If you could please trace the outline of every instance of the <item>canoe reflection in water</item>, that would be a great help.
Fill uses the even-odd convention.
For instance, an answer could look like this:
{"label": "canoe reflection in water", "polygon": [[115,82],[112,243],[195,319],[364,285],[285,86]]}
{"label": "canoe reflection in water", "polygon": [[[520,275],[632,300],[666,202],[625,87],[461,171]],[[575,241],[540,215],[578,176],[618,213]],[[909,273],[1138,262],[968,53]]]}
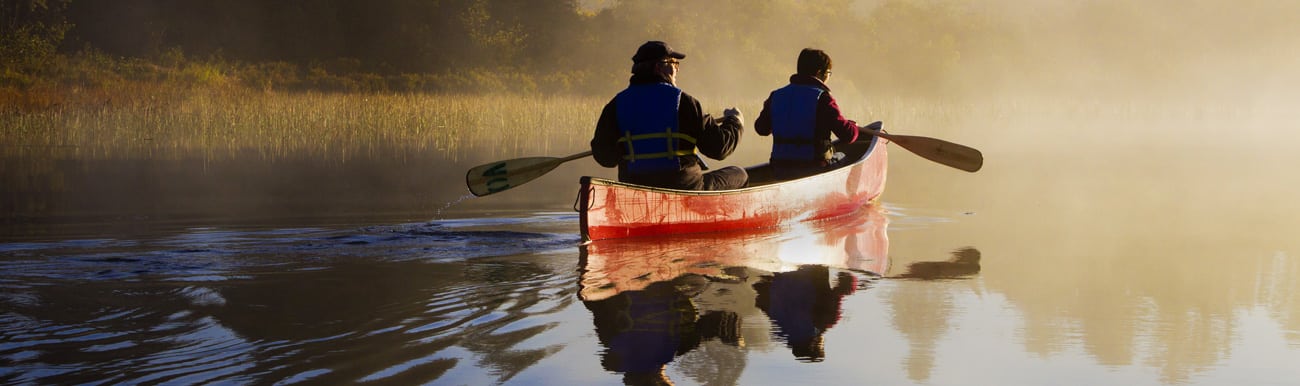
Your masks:
{"label": "canoe reflection in water", "polygon": [[[684,373],[706,377],[700,383],[734,383],[745,366],[743,350],[750,340],[782,340],[799,361],[820,361],[823,357],[823,334],[839,321],[843,297],[866,288],[888,268],[887,218],[876,204],[844,218],[773,230],[666,237],[599,240],[581,247],[579,297],[592,313],[597,337],[604,348],[600,361],[605,370],[622,373],[627,384],[653,384],[666,382],[665,366],[680,356],[707,351],[712,360],[684,360],[678,365]],[[760,325],[760,334],[749,331]]]}

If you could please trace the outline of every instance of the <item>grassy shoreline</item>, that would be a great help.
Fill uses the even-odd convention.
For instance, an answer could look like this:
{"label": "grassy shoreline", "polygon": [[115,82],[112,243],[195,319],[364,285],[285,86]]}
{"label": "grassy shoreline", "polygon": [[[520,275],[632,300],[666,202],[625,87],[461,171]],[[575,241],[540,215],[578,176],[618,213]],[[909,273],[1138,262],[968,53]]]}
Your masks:
{"label": "grassy shoreline", "polygon": [[185,93],[132,94],[129,98],[107,98],[105,103],[62,105],[36,112],[9,112],[0,114],[0,141],[5,156],[53,155],[62,158],[174,158],[193,157],[216,158],[255,155],[268,158],[297,154],[343,159],[360,154],[374,154],[396,150],[418,152],[438,151],[455,160],[472,150],[494,156],[517,154],[523,148],[569,150],[584,142],[591,126],[567,124],[574,122],[594,122],[604,101],[585,97],[546,97],[508,94],[464,95],[299,92],[281,93],[244,90],[201,89]]}
{"label": "grassy shoreline", "polygon": [[[406,155],[436,153],[451,161],[515,158],[532,155],[563,155],[585,149],[600,110],[610,97],[560,93],[500,92],[463,93],[396,91],[365,92],[263,90],[219,76],[185,76],[206,71],[179,71],[168,79],[125,79],[94,83],[48,83],[24,90],[19,98],[0,98],[0,156],[11,158],[76,159],[226,159],[256,157],[269,160],[298,157],[343,161],[360,157],[401,157]],[[1171,119],[1192,126],[1224,125],[1243,120],[1284,120],[1273,105],[1147,100],[1128,98],[1034,98],[1029,96],[991,95],[978,101],[961,99],[869,98],[849,92],[836,95],[845,116],[863,123],[880,120],[897,133],[932,136],[987,149],[1008,148],[1030,139],[1074,140],[1085,146],[1112,142],[1096,133],[1053,130],[1063,122],[1108,115],[1126,122],[1151,122],[1151,128]],[[745,113],[748,127],[760,112],[763,95],[747,96],[701,94],[705,110],[718,115],[724,107],[737,106]],[[1126,133],[1126,138],[1147,137],[1146,142],[1163,145],[1186,142],[1196,137],[1144,130]],[[742,144],[755,154],[766,154],[765,140],[748,129]],[[1267,142],[1267,133],[1234,133],[1249,143]]]}

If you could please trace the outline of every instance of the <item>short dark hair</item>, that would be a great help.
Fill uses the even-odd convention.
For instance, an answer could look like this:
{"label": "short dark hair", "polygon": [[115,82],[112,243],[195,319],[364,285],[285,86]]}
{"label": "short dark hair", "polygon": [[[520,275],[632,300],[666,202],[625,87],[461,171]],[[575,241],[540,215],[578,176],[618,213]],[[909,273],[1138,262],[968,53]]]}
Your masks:
{"label": "short dark hair", "polygon": [[797,68],[797,74],[812,76],[823,70],[830,70],[832,65],[831,57],[823,51],[819,49],[805,48],[800,53],[798,57]]}

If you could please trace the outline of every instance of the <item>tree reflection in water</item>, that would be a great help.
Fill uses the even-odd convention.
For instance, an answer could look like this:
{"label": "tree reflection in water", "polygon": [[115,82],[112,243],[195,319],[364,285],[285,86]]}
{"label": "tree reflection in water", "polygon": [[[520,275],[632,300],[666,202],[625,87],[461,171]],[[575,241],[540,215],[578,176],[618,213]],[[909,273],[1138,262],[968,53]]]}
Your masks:
{"label": "tree reflection in water", "polygon": [[[903,363],[910,379],[919,383],[928,382],[935,367],[935,350],[942,337],[949,330],[949,323],[954,313],[954,291],[951,287],[942,285],[924,285],[905,291],[894,290],[888,297],[891,307],[894,327],[911,343],[910,353]],[[908,264],[903,273],[888,277],[892,279],[906,279],[924,281],[963,279],[977,275],[980,271],[981,252],[973,247],[965,247],[952,252],[952,257],[946,261],[924,261]]]}

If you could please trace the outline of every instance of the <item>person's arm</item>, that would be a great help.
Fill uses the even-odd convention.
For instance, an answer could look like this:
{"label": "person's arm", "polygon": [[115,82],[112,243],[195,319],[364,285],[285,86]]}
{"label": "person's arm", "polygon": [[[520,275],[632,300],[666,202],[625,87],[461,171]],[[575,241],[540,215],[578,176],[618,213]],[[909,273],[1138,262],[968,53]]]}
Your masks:
{"label": "person's arm", "polygon": [[591,149],[596,162],[604,167],[616,167],[622,160],[623,153],[618,142],[621,135],[618,125],[615,103],[612,99],[604,108],[598,120],[593,138],[591,142]]}
{"label": "person's arm", "polygon": [[763,136],[767,136],[772,133],[771,118],[770,112],[771,97],[764,101],[764,105],[757,119],[756,119],[754,128],[758,135]]}
{"label": "person's arm", "polygon": [[683,92],[679,108],[679,131],[695,136],[697,150],[702,154],[712,159],[723,160],[731,154],[736,148],[743,132],[743,123],[737,116],[727,116],[721,119],[715,119],[708,114],[703,113],[700,102]]}
{"label": "person's arm", "polygon": [[817,124],[821,127],[826,127],[838,138],[845,144],[853,143],[858,139],[859,129],[855,121],[847,119],[843,116],[834,98],[828,92],[824,92],[819,100],[817,112]]}

